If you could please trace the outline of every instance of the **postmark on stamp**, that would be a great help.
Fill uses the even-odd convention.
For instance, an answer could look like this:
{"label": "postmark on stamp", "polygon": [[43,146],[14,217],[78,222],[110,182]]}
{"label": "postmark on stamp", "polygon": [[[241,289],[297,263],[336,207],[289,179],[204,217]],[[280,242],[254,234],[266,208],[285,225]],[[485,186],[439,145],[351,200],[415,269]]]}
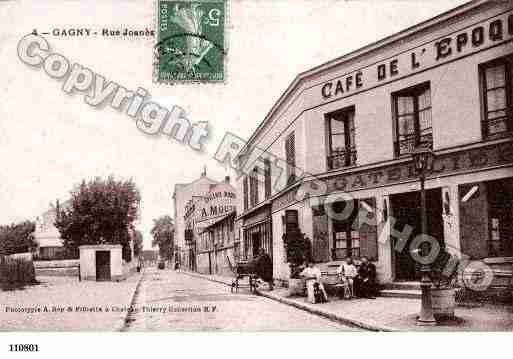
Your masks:
{"label": "postmark on stamp", "polygon": [[174,83],[207,82],[225,82],[225,38],[226,0],[158,0],[156,4],[157,8],[157,42],[155,46],[154,78],[155,82]]}

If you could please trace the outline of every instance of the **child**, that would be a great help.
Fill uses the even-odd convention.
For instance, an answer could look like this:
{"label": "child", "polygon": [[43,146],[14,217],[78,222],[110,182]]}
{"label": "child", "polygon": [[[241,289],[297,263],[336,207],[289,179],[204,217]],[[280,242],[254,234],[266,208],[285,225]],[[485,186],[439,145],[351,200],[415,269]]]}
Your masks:
{"label": "child", "polygon": [[354,297],[354,280],[357,275],[358,275],[357,270],[353,262],[351,257],[347,257],[344,263],[339,267],[338,272],[339,274],[343,275],[349,286],[349,290],[350,292],[348,297],[350,298]]}

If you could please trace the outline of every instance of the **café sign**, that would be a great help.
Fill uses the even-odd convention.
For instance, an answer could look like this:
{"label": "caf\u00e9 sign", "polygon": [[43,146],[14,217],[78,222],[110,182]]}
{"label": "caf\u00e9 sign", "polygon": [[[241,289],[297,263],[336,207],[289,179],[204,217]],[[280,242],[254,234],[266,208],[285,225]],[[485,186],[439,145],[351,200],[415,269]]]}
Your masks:
{"label": "caf\u00e9 sign", "polygon": [[413,49],[388,59],[329,81],[320,86],[320,94],[323,100],[327,100],[345,97],[392,81],[436,66],[500,44],[511,42],[513,38],[513,11],[510,11],[443,37],[421,45]]}

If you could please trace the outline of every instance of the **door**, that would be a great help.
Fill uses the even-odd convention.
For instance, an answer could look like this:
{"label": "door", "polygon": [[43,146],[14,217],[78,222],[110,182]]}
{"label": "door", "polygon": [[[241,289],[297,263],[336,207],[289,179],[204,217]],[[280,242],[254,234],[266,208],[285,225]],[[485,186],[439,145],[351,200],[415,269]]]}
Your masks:
{"label": "door", "polygon": [[258,232],[252,234],[252,253],[253,257],[255,257],[259,254],[259,250],[261,247],[261,240],[260,233]]}
{"label": "door", "polygon": [[416,269],[415,261],[411,258],[410,248],[411,240],[420,233],[420,228],[421,224],[420,217],[420,211],[418,205],[420,202],[420,195],[417,193],[410,193],[406,195],[403,194],[392,197],[391,205],[393,206],[393,215],[396,220],[395,229],[399,231],[403,230],[404,226],[408,225],[412,227],[413,231],[405,245],[399,244],[399,239],[393,237],[392,248],[394,252],[395,280],[414,280],[419,279]]}
{"label": "door", "polygon": [[[412,233],[405,245],[396,247],[398,240],[394,237],[392,250],[394,251],[395,275],[395,280],[420,280],[420,274],[419,272],[420,266],[411,256],[410,245],[413,239],[421,233],[421,220],[420,197],[420,192],[412,192],[410,193],[399,194],[391,197],[391,204],[393,207],[393,216],[396,220],[395,227],[396,231],[402,231],[405,225],[409,225],[412,229]],[[443,226],[441,189],[426,190],[426,202],[427,234],[437,239],[443,248]]]}
{"label": "door", "polygon": [[96,281],[109,281],[111,280],[110,251],[96,251]]}

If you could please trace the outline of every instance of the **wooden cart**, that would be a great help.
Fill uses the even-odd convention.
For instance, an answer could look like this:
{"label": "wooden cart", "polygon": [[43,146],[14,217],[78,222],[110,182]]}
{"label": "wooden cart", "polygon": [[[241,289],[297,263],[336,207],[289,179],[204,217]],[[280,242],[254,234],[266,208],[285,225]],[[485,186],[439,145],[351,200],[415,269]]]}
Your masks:
{"label": "wooden cart", "polygon": [[[231,285],[231,292],[238,292],[239,288],[249,288],[250,292],[254,292],[257,286],[257,280],[256,267],[253,260],[245,261],[238,261],[234,267],[231,263],[229,258],[227,257],[230,268],[234,275]],[[245,279],[243,278],[247,278],[247,283],[240,283]]]}

